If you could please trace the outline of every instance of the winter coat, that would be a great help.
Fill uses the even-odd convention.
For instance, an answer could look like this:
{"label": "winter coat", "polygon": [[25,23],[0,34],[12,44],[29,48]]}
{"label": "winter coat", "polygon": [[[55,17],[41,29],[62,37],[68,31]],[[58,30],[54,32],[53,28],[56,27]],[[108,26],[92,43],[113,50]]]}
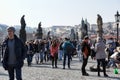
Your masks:
{"label": "winter coat", "polygon": [[84,55],[85,53],[87,57],[88,56],[91,54],[90,44],[86,43],[88,42],[83,41],[81,45],[81,50]]}
{"label": "winter coat", "polygon": [[33,45],[34,51],[34,53],[39,53],[40,51],[39,50],[39,46],[38,45],[40,44],[35,44]]}
{"label": "winter coat", "polygon": [[[26,49],[25,46],[21,40],[15,35],[14,34],[15,44],[14,43],[15,48],[14,46],[15,50],[14,48],[15,52],[16,60],[16,64],[14,66],[18,68],[21,68],[23,66],[26,53]],[[8,38],[6,38],[6,39],[3,43],[4,48],[5,50],[3,54],[3,60],[2,61],[3,67],[6,71],[8,68],[8,61],[9,55],[8,42]]]}
{"label": "winter coat", "polygon": [[106,47],[103,41],[100,41],[96,43],[95,46],[96,55],[96,59],[105,59],[106,57],[105,49]]}
{"label": "winter coat", "polygon": [[50,52],[52,57],[54,57],[58,52],[59,44],[58,44],[54,47],[50,46]]}
{"label": "winter coat", "polygon": [[65,55],[66,54],[71,54],[75,49],[75,48],[69,41],[65,41],[62,45],[62,47]]}

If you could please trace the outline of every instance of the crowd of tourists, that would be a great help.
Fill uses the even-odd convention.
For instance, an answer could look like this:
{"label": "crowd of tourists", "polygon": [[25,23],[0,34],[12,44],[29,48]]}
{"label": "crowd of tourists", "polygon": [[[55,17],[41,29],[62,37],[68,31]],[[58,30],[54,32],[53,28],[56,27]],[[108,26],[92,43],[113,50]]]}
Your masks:
{"label": "crowd of tourists", "polygon": [[68,68],[70,68],[70,61],[72,58],[74,52],[75,54],[77,43],[77,41],[71,41],[67,38],[64,39],[64,40],[60,38],[60,39],[55,38],[53,39],[49,38],[48,40],[44,39],[39,39],[27,41],[25,45],[26,45],[27,54],[26,55],[28,66],[31,66],[31,64],[34,56],[35,58],[36,64],[40,64],[39,63],[41,64],[48,61],[52,61],[52,68],[57,68],[57,62],[58,60],[61,61],[63,60],[63,69],[65,69],[66,59],[68,55]]}
{"label": "crowd of tourists", "polygon": [[[15,29],[14,27],[10,27],[6,30],[8,31],[8,36],[2,44],[2,59],[3,57],[2,63],[5,70],[8,70],[10,80],[14,80],[14,70],[16,70],[16,76],[17,80],[22,80],[21,69],[23,67],[24,61],[26,58],[27,60],[28,67],[32,66],[32,62],[34,58],[36,62],[36,64],[41,64],[51,61],[51,68],[58,68],[57,62],[59,61],[63,61],[63,69],[67,68],[66,67],[66,61],[68,69],[71,69],[70,62],[72,61],[72,57],[75,55],[78,57],[80,62],[82,62],[82,64],[81,71],[83,76],[89,76],[89,75],[86,71],[85,67],[87,66],[89,56],[91,56],[91,58],[97,61],[97,68],[98,76],[100,76],[100,67],[103,67],[103,71],[104,77],[108,77],[107,73],[106,72],[106,68],[112,67],[116,68],[119,67],[120,61],[120,46],[119,42],[114,39],[110,38],[110,41],[108,42],[102,38],[100,37],[98,37],[94,40],[90,39],[89,36],[85,36],[83,40],[79,41],[75,40],[71,40],[68,38],[67,37],[63,39],[61,38],[56,38],[42,39],[38,39],[34,40],[26,41],[25,46],[24,44],[15,34]],[[66,60],[67,58],[67,62]],[[107,66],[106,64],[107,62]]]}

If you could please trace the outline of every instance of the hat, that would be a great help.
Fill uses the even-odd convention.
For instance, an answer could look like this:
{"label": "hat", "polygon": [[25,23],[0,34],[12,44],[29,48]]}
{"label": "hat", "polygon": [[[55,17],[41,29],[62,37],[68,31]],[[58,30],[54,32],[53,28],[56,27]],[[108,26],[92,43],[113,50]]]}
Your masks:
{"label": "hat", "polygon": [[85,40],[90,38],[87,36],[84,37]]}
{"label": "hat", "polygon": [[117,51],[120,52],[120,47],[117,47]]}
{"label": "hat", "polygon": [[70,39],[66,37],[65,40],[68,41]]}
{"label": "hat", "polygon": [[11,31],[15,32],[15,28],[13,27],[8,27],[7,30],[13,30]]}

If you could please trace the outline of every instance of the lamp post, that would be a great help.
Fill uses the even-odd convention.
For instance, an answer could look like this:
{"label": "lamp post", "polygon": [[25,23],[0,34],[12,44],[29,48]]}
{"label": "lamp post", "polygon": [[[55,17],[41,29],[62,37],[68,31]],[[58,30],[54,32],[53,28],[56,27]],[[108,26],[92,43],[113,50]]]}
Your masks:
{"label": "lamp post", "polygon": [[119,28],[120,16],[119,12],[117,10],[117,13],[115,15],[115,19],[117,26],[117,42],[119,39]]}

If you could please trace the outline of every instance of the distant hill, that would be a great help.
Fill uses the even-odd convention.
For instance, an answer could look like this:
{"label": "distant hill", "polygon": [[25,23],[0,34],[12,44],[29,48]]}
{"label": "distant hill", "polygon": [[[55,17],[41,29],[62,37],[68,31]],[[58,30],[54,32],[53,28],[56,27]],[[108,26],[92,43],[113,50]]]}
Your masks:
{"label": "distant hill", "polygon": [[[50,30],[51,35],[56,36],[54,35],[63,36],[67,36],[65,35],[69,36],[71,32],[71,29],[73,29],[78,32],[79,35],[81,35],[81,30],[80,32],[81,28],[80,30],[81,26],[81,24],[77,24],[79,25],[69,26],[63,26],[65,25],[59,26],[61,25],[56,25],[49,27],[46,28],[42,27],[43,31],[43,35],[47,35],[47,34]],[[108,23],[103,23],[103,28],[105,29],[103,29],[105,34],[110,33],[114,30],[115,33],[116,31],[116,24],[113,22],[106,22]],[[93,34],[91,33],[96,34],[97,28],[98,30],[97,24],[90,24],[90,26],[88,26],[89,30],[89,33],[91,34]],[[0,33],[1,35],[0,36],[6,35],[7,31],[6,30],[8,26],[4,24],[0,24]],[[31,34],[36,33],[37,29],[38,28],[33,28],[29,26],[28,26],[24,29],[26,29],[26,32]],[[17,35],[19,35],[19,31],[21,27],[20,25],[14,25],[14,26],[16,30]]]}
{"label": "distant hill", "polygon": [[8,26],[4,24],[0,24],[0,32],[4,32]]}
{"label": "distant hill", "polygon": [[[25,28],[27,33],[32,33],[37,30],[35,29],[37,28],[28,27],[28,26]],[[14,25],[14,26],[17,32],[18,31],[19,31],[21,27],[20,25]]]}
{"label": "distant hill", "polygon": [[[8,26],[4,24],[0,24],[0,32],[5,32]],[[27,26],[26,28],[26,32],[28,33],[32,33],[37,30],[35,29],[37,28],[32,28]],[[21,26],[19,25],[14,25],[13,28],[14,26],[17,32],[20,30]]]}

